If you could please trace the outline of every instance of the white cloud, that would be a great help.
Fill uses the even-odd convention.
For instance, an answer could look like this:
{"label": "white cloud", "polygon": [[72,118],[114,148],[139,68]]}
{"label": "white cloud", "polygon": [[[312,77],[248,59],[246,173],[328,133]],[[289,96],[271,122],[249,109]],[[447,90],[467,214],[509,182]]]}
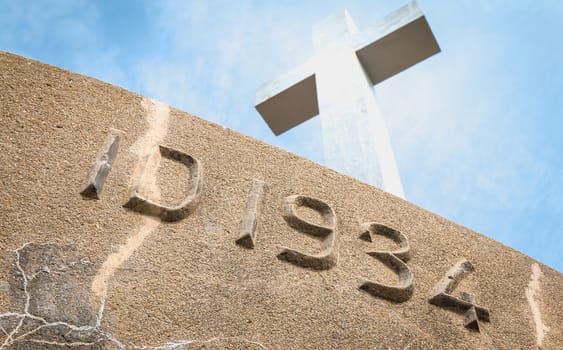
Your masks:
{"label": "white cloud", "polygon": [[[138,86],[152,96],[210,120],[251,134],[257,127],[247,119],[257,117],[253,109],[254,89],[266,81],[265,77],[273,78],[287,67],[302,56],[305,61],[307,50],[298,46],[301,42],[289,39],[300,36],[296,31],[299,27],[294,22],[279,20],[274,9],[255,6],[247,2],[239,2],[218,7],[215,3],[201,2],[150,2],[147,9],[153,16],[161,43],[150,59],[139,66]],[[279,52],[275,60],[271,59],[271,51]]]}
{"label": "white cloud", "polygon": [[[49,37],[52,33],[53,24],[57,24],[57,20],[65,19],[71,14],[81,11],[92,13],[93,7],[86,1],[59,0],[61,1],[2,1],[0,5],[3,11],[2,20],[3,29],[1,34],[3,42],[8,41],[16,40],[23,44],[34,45],[39,42],[44,42],[50,39]],[[71,31],[65,35],[74,35]]]}

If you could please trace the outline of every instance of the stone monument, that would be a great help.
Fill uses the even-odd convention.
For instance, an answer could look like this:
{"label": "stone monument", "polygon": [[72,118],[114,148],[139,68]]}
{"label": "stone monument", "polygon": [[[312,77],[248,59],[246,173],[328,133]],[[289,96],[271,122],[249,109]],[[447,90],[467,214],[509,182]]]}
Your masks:
{"label": "stone monument", "polygon": [[347,11],[330,17],[317,24],[313,30],[313,40],[316,52],[307,62],[274,81],[267,84],[258,90],[256,107],[276,136],[319,113],[321,122],[324,147],[325,164],[330,168],[351,176],[404,198],[404,193],[384,118],[378,107],[372,91],[372,86],[439,52],[439,47],[425,18],[415,1],[390,14],[379,23],[360,33]]}
{"label": "stone monument", "polygon": [[383,191],[279,149],[109,84],[7,53],[0,53],[0,217],[0,349],[517,349],[561,349],[563,345],[563,275],[510,248]]}

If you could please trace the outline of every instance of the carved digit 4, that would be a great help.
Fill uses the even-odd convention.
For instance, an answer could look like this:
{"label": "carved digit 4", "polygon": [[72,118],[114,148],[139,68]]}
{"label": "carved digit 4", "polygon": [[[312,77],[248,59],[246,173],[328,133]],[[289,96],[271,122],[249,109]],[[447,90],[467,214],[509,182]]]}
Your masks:
{"label": "carved digit 4", "polygon": [[[138,180],[132,187],[129,200],[123,207],[149,215],[160,217],[164,221],[177,221],[182,219],[195,209],[203,184],[203,174],[202,167],[199,161],[191,156],[179,151],[169,148],[165,146],[159,145],[151,157],[146,157],[143,171]],[[146,178],[151,176],[149,163],[152,157],[165,157],[180,162],[188,167],[190,174],[188,185],[188,195],[179,205],[170,207],[155,202],[145,197],[139,193],[142,185],[150,180]],[[158,158],[153,164],[159,164]]]}
{"label": "carved digit 4", "polygon": [[257,217],[260,207],[264,184],[264,181],[260,180],[254,180],[252,186],[247,204],[245,215],[241,223],[241,230],[239,238],[236,241],[236,243],[247,248],[254,248],[256,237],[255,231],[257,222]]}
{"label": "carved digit 4", "polygon": [[[289,226],[301,232],[315,236],[324,238],[322,245],[323,251],[317,255],[312,255],[287,247],[281,247],[278,258],[302,267],[318,270],[326,270],[332,268],[336,263],[336,258],[334,254],[336,218],[334,211],[328,204],[318,199],[300,195],[287,196],[285,201],[283,217]],[[307,207],[316,211],[321,215],[324,221],[323,225],[312,223],[302,218],[297,215],[297,208],[302,206]]]}
{"label": "carved digit 4", "polygon": [[464,276],[474,271],[473,265],[464,258],[455,264],[438,283],[435,287],[429,300],[431,304],[452,309],[456,311],[465,313],[464,326],[474,331],[479,332],[480,328],[478,320],[480,319],[489,323],[489,310],[474,303],[474,298],[470,293],[461,292],[461,298],[455,297],[451,294]]}
{"label": "carved digit 4", "polygon": [[111,128],[102,147],[99,152],[96,160],[93,164],[88,175],[87,184],[80,194],[84,197],[94,199],[99,199],[106,179],[111,169],[114,160],[117,154],[122,131]]}
{"label": "carved digit 4", "polygon": [[365,281],[358,287],[374,296],[380,297],[397,302],[403,302],[410,299],[414,291],[413,276],[409,268],[405,263],[410,257],[410,246],[407,237],[402,233],[385,225],[374,223],[364,223],[362,226],[363,231],[359,238],[367,241],[372,242],[372,235],[376,234],[388,237],[399,244],[399,249],[391,252],[385,251],[371,251],[366,253],[377,259],[390,268],[399,276],[399,282],[394,286],[390,286],[385,284],[369,281]]}

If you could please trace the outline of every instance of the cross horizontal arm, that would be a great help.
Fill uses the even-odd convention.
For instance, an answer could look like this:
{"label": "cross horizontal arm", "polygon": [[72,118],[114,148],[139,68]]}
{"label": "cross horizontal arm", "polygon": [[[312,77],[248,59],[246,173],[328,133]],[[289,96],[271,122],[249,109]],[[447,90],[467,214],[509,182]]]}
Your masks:
{"label": "cross horizontal arm", "polygon": [[433,55],[441,51],[426,19],[415,1],[414,1],[390,14],[377,24],[357,34],[356,54],[373,85],[395,75]]}
{"label": "cross horizontal arm", "polygon": [[313,69],[307,64],[300,66],[277,79],[264,85],[257,91],[256,98],[256,109],[261,114],[268,125],[273,132],[278,135],[311,118],[319,114],[318,102],[315,75]]}
{"label": "cross horizontal arm", "polygon": [[334,45],[341,45],[344,50],[356,56],[352,65],[361,64],[360,71],[364,82],[364,72],[371,84],[376,84],[441,51],[426,20],[415,1],[392,13],[376,25],[362,32],[358,32],[348,12],[330,17],[315,27],[315,41],[318,51],[308,62],[260,88],[256,96],[256,108],[273,132],[278,135],[319,114],[319,103],[317,93],[317,83],[323,74],[333,76],[340,71],[348,72],[338,64],[319,75],[319,65],[334,64],[342,50],[334,52]]}

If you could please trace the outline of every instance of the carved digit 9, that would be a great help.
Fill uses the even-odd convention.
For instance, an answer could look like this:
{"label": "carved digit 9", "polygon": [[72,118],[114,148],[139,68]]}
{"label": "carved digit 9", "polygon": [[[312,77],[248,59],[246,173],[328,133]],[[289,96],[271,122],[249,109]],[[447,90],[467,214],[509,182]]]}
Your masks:
{"label": "carved digit 9", "polygon": [[385,236],[398,243],[399,249],[391,252],[385,251],[371,251],[366,253],[377,259],[390,268],[398,275],[399,281],[396,286],[392,286],[367,280],[362,283],[359,288],[374,296],[382,297],[397,302],[403,302],[410,299],[414,291],[413,276],[409,268],[405,263],[410,257],[410,246],[407,237],[402,233],[394,229],[384,225],[376,223],[364,223],[362,226],[362,233],[359,238],[367,241],[372,242],[372,235],[375,234]]}
{"label": "carved digit 9", "polygon": [[[324,238],[322,245],[322,252],[317,255],[312,255],[287,247],[281,247],[278,258],[302,267],[318,270],[326,270],[332,268],[336,263],[336,258],[334,254],[335,237],[336,217],[333,209],[326,203],[318,199],[300,195],[287,196],[285,200],[283,217],[289,226],[301,232],[309,234],[318,237]],[[307,207],[316,211],[320,214],[323,219],[324,223],[320,225],[310,222],[298,216],[297,211],[298,207]]]}

